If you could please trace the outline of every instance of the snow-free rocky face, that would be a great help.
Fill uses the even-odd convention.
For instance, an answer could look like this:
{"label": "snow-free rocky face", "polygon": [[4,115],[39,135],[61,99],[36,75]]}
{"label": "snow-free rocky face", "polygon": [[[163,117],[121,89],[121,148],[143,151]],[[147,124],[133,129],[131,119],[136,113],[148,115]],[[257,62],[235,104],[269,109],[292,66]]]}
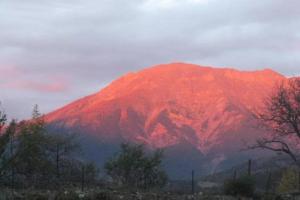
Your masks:
{"label": "snow-free rocky face", "polygon": [[[198,164],[209,168],[214,167],[234,156],[244,145],[244,141],[251,142],[258,136],[264,133],[258,129],[253,114],[262,108],[264,99],[274,88],[275,84],[284,81],[285,77],[269,69],[250,72],[224,68],[216,68],[180,63],[154,66],[134,73],[129,73],[114,81],[100,92],[83,98],[45,116],[46,121],[54,127],[64,130],[75,130],[88,137],[97,139],[106,145],[127,141],[146,144],[150,148],[166,148],[166,154],[174,155],[178,160],[187,158],[177,155],[176,152],[186,153],[193,150],[195,157],[191,160],[201,159]],[[189,153],[185,157],[190,157]]]}

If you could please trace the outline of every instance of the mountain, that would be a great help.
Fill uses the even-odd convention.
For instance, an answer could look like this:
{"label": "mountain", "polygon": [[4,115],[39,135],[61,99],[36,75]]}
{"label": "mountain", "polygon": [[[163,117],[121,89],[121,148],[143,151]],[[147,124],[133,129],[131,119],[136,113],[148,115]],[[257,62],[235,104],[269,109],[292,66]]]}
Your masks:
{"label": "mountain", "polygon": [[121,142],[127,141],[146,144],[150,149],[161,148],[166,148],[166,166],[172,166],[172,171],[176,174],[183,171],[188,164],[187,170],[201,166],[201,170],[208,172],[221,166],[229,166],[246,157],[238,152],[244,146],[244,141],[251,142],[258,136],[264,133],[257,128],[253,114],[260,109],[266,96],[273,90],[275,83],[286,80],[285,77],[269,69],[251,72],[247,71],[240,71],[228,68],[214,68],[182,63],[171,63],[152,67],[133,73],[127,74],[114,81],[99,92],[78,100],[45,116],[47,123],[53,128],[68,131],[78,132],[85,136],[86,145],[94,155],[100,148],[102,143],[106,148],[106,156],[113,152],[114,147]]}

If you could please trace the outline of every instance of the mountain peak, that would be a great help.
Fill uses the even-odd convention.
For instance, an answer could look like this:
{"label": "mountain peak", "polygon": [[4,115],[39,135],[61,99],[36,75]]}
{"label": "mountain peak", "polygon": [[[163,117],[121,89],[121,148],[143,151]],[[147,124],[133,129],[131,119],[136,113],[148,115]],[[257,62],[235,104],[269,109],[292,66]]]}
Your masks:
{"label": "mountain peak", "polygon": [[45,116],[46,121],[50,124],[61,129],[73,130],[109,143],[115,143],[115,141],[127,141],[144,143],[152,147],[165,148],[182,144],[188,144],[199,150],[203,156],[218,156],[211,159],[220,158],[224,159],[232,153],[237,151],[243,146],[242,141],[250,141],[263,133],[256,129],[253,129],[254,125],[253,113],[261,106],[266,96],[270,93],[277,82],[286,80],[285,77],[269,69],[254,71],[241,71],[231,68],[218,68],[182,63],[171,63],[158,65],[125,75],[110,84],[99,92],[81,99]]}
{"label": "mountain peak", "polygon": [[200,73],[198,72],[207,73],[214,73],[223,74],[225,73],[230,74],[228,73],[235,74],[262,74],[271,76],[275,76],[280,78],[284,78],[284,76],[273,70],[269,68],[264,69],[260,70],[249,71],[243,70],[239,70],[232,67],[216,67],[200,65],[181,62],[175,62],[173,63],[161,64],[149,67],[146,68],[137,72],[131,73],[129,73],[130,75],[140,73],[148,73],[148,74],[165,72],[172,73],[183,73],[185,74],[189,72],[195,72]]}
{"label": "mountain peak", "polygon": [[125,75],[116,80],[96,94],[88,96],[52,113],[46,115],[46,120],[51,124],[68,129],[74,129],[105,140],[126,140],[146,143],[153,147],[165,147],[184,142],[192,145],[204,154],[212,153],[218,149],[232,149],[229,144],[240,139],[251,137],[258,133],[246,125],[252,118],[254,110],[261,105],[266,95],[270,93],[276,82],[286,80],[285,77],[269,69],[257,71],[241,71],[230,68],[218,68],[182,63],[171,63],[158,65]]}
{"label": "mountain peak", "polygon": [[[200,83],[206,84],[206,82],[210,82],[215,84],[219,84],[219,87],[225,87],[224,83],[232,82],[233,80],[237,81],[241,83],[253,83],[261,81],[268,85],[273,84],[273,82],[281,79],[285,79],[284,76],[270,69],[259,70],[255,71],[241,71],[233,68],[225,67],[217,67],[203,66],[194,64],[182,63],[171,63],[167,64],[161,64],[146,68],[136,72],[132,72],[125,75],[114,81],[106,88],[104,90],[105,91],[109,90],[109,92],[116,91],[120,95],[127,93],[132,90],[137,90],[138,88],[142,88],[148,90],[149,88],[157,86],[155,89],[159,89],[160,85],[167,91],[175,85],[180,86],[190,84],[195,86]],[[99,93],[103,92],[103,90]]]}

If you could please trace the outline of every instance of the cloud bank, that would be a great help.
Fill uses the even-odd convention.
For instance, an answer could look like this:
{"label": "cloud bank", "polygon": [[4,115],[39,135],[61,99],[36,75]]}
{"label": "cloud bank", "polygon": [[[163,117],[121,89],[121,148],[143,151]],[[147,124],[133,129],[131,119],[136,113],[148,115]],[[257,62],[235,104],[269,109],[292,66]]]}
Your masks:
{"label": "cloud bank", "polygon": [[39,104],[43,112],[48,112],[75,99],[97,91],[105,85],[122,74],[156,64],[182,61],[204,65],[227,67],[232,67],[244,70],[252,70],[264,68],[271,68],[288,76],[300,74],[300,14],[298,10],[300,6],[300,1],[296,0],[148,0],[131,0],[127,1],[115,0],[54,0],[50,1],[42,0],[2,0],[0,4],[0,99],[3,103],[7,111],[12,117],[23,118],[28,116],[33,104]]}

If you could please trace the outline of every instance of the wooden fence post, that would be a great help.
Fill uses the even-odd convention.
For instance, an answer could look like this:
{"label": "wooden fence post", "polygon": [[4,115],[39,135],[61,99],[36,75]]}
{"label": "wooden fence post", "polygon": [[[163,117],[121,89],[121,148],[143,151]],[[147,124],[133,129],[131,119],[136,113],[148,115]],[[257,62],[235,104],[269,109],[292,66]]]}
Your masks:
{"label": "wooden fence post", "polygon": [[192,194],[194,194],[194,170],[192,170]]}
{"label": "wooden fence post", "polygon": [[250,158],[248,161],[248,175],[251,176],[251,172],[252,168],[251,170],[252,165],[252,161]]}

